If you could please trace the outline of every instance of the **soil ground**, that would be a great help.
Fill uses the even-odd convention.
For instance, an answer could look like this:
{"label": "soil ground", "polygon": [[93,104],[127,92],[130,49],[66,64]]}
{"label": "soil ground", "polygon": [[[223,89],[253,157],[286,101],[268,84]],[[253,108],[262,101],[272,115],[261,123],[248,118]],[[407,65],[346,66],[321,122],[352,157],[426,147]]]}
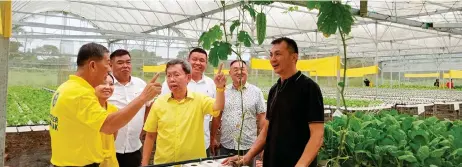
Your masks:
{"label": "soil ground", "polygon": [[50,165],[51,153],[49,131],[39,131],[37,132],[8,133],[6,135],[6,141],[5,152],[7,155],[5,161],[5,166],[14,167],[49,167]]}

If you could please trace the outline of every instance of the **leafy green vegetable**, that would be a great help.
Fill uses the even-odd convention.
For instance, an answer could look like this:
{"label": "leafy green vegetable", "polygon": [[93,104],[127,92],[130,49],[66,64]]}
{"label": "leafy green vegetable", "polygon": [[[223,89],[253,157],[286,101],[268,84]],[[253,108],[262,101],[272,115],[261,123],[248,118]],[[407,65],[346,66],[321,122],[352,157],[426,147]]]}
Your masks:
{"label": "leafy green vegetable", "polygon": [[263,42],[266,36],[266,22],[267,24],[266,15],[263,13],[258,13],[257,16],[256,23],[257,35],[258,43],[260,46]]}
{"label": "leafy green vegetable", "polygon": [[45,124],[49,122],[48,120],[50,105],[52,97],[52,93],[42,89],[25,86],[12,86],[8,88],[7,101],[7,125],[10,126],[31,125],[36,124]]}
{"label": "leafy green vegetable", "polygon": [[[353,114],[340,117],[336,117],[331,121],[325,124],[325,133],[324,144],[320,152],[318,157],[323,160],[330,160],[341,156],[341,161],[339,165],[343,167],[370,166],[456,166],[462,163],[462,148],[457,146],[462,139],[458,134],[462,134],[462,121],[458,120],[453,122],[436,119],[432,117],[424,119],[404,114],[399,114],[394,110],[384,110],[377,114],[357,112]],[[342,134],[346,134],[345,140],[340,140]],[[450,128],[446,128],[450,124],[454,125]],[[349,126],[347,127],[347,120],[349,120]],[[342,152],[341,149],[346,150]]]}

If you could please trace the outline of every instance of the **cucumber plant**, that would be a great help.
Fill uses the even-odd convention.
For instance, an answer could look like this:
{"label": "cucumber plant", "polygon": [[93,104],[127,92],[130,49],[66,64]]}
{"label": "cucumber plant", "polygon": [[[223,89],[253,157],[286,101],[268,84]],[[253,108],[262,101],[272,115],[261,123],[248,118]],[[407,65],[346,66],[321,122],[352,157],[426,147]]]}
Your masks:
{"label": "cucumber plant", "polygon": [[[238,60],[242,61],[243,47],[252,47],[252,45],[260,45],[262,44],[266,36],[266,15],[263,11],[265,5],[273,3],[272,1],[241,1],[239,8],[239,15],[237,19],[231,21],[231,25],[227,26],[228,21],[226,17],[226,11],[223,9],[223,19],[221,23],[212,27],[207,31],[201,34],[198,42],[202,47],[210,52],[208,62],[212,64],[215,68],[218,66],[220,60],[227,60],[229,56],[235,53]],[[244,26],[243,22],[245,15],[247,12],[252,18],[256,25],[257,33],[257,44],[248,32],[244,30]],[[241,155],[240,147],[244,121],[245,113],[243,104],[242,79],[239,79],[240,85],[239,91],[241,98],[241,122],[239,126],[239,135],[237,136],[238,146],[238,155]],[[224,8],[226,4],[225,1],[219,1]],[[256,7],[259,7],[260,12],[258,12]],[[241,63],[241,73],[243,68]]]}

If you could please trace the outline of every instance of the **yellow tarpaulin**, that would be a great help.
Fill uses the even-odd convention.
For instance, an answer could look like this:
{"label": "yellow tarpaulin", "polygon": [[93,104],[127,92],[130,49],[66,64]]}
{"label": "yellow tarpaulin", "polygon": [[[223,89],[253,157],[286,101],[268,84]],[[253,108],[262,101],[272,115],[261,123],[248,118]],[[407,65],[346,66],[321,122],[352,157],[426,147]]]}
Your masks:
{"label": "yellow tarpaulin", "polygon": [[5,1],[0,1],[0,20],[1,18],[0,27],[0,32],[2,36],[8,38],[11,36],[12,30],[12,12],[11,1],[9,0]]}
{"label": "yellow tarpaulin", "polygon": [[165,64],[161,64],[163,65],[151,66],[143,66],[143,72],[165,72],[166,66]]}
{"label": "yellow tarpaulin", "polygon": [[403,77],[408,78],[437,78],[439,77],[439,73],[425,73],[417,74],[407,73],[403,75],[405,76]]}
{"label": "yellow tarpaulin", "polygon": [[[222,69],[222,73],[225,75],[229,75],[229,70]],[[214,69],[214,74],[217,74],[218,70],[219,69]]]}
{"label": "yellow tarpaulin", "polygon": [[449,72],[450,78],[462,78],[462,71],[458,70],[450,70]]}
{"label": "yellow tarpaulin", "polygon": [[[378,66],[369,66],[367,67],[355,68],[347,69],[346,75],[348,76],[346,77],[364,77],[365,75],[369,75],[378,73]],[[343,77],[343,69],[341,69],[340,72],[340,76]]]}
{"label": "yellow tarpaulin", "polygon": [[448,73],[444,73],[443,76],[443,78],[450,78],[450,74]]}
{"label": "yellow tarpaulin", "polygon": [[[336,76],[336,72],[338,68],[339,70],[340,64],[340,56],[333,56],[329,57],[323,58],[308,60],[298,60],[297,65],[297,69],[301,71],[312,71],[310,72],[316,71],[319,77],[320,76]],[[251,67],[252,69],[265,70],[273,70],[269,60],[261,59],[253,59],[255,58],[251,59]]]}

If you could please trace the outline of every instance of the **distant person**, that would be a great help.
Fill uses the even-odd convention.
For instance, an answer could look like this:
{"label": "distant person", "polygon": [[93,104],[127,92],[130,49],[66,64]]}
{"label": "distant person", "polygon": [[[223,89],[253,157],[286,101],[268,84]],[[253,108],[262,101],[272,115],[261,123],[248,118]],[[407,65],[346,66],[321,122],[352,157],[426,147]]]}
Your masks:
{"label": "distant person", "polygon": [[324,130],[324,109],[322,93],[317,83],[297,70],[296,65],[299,57],[297,43],[290,38],[282,37],[271,42],[272,46],[270,54],[270,63],[274,70],[280,77],[270,90],[268,95],[266,119],[270,122],[264,126],[252,147],[244,156],[233,156],[223,161],[223,165],[229,165],[229,162],[234,162],[240,164],[249,164],[253,160],[255,156],[264,150],[263,163],[264,167],[314,167],[318,166],[317,157],[319,150],[323,144]]}
{"label": "distant person", "polygon": [[50,130],[49,130],[51,141],[51,163],[55,166],[73,166],[98,167],[105,158],[105,152],[102,145],[102,139],[101,132],[108,135],[112,135],[129,122],[147,102],[151,100],[161,92],[161,85],[155,82],[158,76],[158,73],[137,97],[129,104],[125,107],[120,109],[116,112],[110,113],[106,109],[102,107],[95,93],[95,87],[104,83],[110,70],[110,61],[108,49],[101,44],[89,43],[81,47],[77,55],[77,64],[78,68],[75,75],[70,75],[68,80],[59,86],[53,96],[52,103],[50,109]]}
{"label": "distant person", "polygon": [[446,83],[446,87],[450,89],[453,89],[454,87],[453,79],[452,79]]}
{"label": "distant person", "polygon": [[370,81],[366,78],[364,81],[364,83],[366,87],[370,87]]}
{"label": "distant person", "polygon": [[224,94],[226,82],[226,78],[221,71],[222,67],[221,64],[214,79],[216,87],[216,98],[212,98],[205,94],[188,90],[188,84],[191,79],[191,67],[189,63],[180,59],[172,59],[166,65],[166,80],[171,93],[162,95],[153,104],[152,108],[148,115],[144,129],[147,132],[143,148],[143,153],[142,166],[148,165],[151,157],[154,143],[156,143],[156,147],[154,155],[154,165],[183,161],[207,157],[205,148],[203,122],[207,113],[217,118],[224,107],[225,99]]}
{"label": "distant person", "polygon": [[[137,77],[131,75],[132,71],[131,56],[127,50],[119,49],[111,53],[110,57],[112,69],[115,78],[114,87],[114,94],[109,98],[109,102],[120,108],[124,108],[140,94],[146,85],[145,81]],[[118,162],[123,167],[137,167],[141,165],[142,154],[140,149],[142,148],[141,135],[143,126],[151,106],[152,100],[143,105],[132,120],[118,131],[117,138],[115,142]]]}
{"label": "distant person", "polygon": [[[102,107],[106,109],[108,113],[112,113],[117,111],[118,109],[117,107],[107,102],[108,98],[112,96],[114,89],[114,78],[113,76],[109,74],[106,78],[105,82],[95,87],[95,93]],[[115,139],[117,135],[117,131],[113,134],[109,135],[103,133],[101,134],[102,138],[102,143],[104,151],[104,157],[105,157],[103,161],[100,165],[99,167],[119,167],[118,161],[116,156],[115,143]]]}
{"label": "distant person", "polygon": [[435,83],[434,81],[434,86],[437,87],[441,86],[440,85],[439,79],[436,79]]}

